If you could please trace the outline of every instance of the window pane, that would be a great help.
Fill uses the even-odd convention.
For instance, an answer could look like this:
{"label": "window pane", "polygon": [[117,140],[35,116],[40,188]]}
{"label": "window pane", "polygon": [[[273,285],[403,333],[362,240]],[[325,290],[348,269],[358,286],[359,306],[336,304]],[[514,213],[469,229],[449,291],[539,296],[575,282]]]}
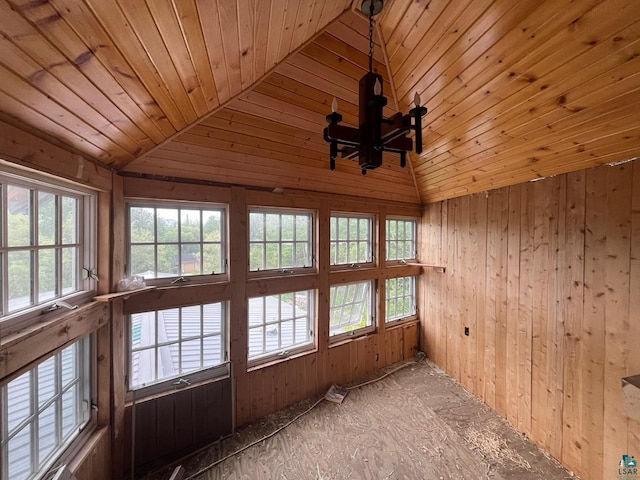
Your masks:
{"label": "window pane", "polygon": [[28,418],[31,413],[30,393],[31,391],[31,373],[27,372],[9,383],[7,389],[8,430],[11,431]]}
{"label": "window pane", "polygon": [[[79,427],[88,421],[88,407],[86,418],[81,406],[90,402],[88,394],[79,382],[70,383],[65,390],[60,387],[65,383],[62,377],[69,361],[61,357],[77,351],[81,345],[89,346],[88,336],[40,363],[31,370],[2,387],[0,393],[7,401],[0,404],[0,417],[7,419],[2,435],[3,453],[8,461],[5,465],[9,472],[8,478],[41,478],[44,466],[48,461],[61,453],[61,447],[63,442],[79,432]],[[91,380],[89,365],[83,362],[79,368],[89,384]],[[57,368],[62,363],[63,369]]]}
{"label": "window pane", "polygon": [[131,328],[130,382],[128,388],[133,389],[158,382],[177,375],[218,365],[224,361],[222,353],[225,343],[222,336],[224,317],[224,303],[211,304],[169,309],[156,312],[145,312],[130,316]]}
{"label": "window pane", "polygon": [[205,365],[214,365],[222,363],[223,354],[222,347],[221,337],[217,335],[216,336],[206,337],[203,340],[203,360]]}
{"label": "window pane", "polygon": [[416,256],[416,230],[417,222],[414,220],[407,220],[387,219],[387,247],[386,260],[393,260],[414,259]]}
{"label": "window pane", "polygon": [[191,306],[182,308],[182,329],[181,338],[184,339],[190,338],[196,336],[202,336],[201,325],[202,317],[201,306]]}
{"label": "window pane", "polygon": [[202,273],[201,268],[201,259],[202,255],[201,250],[201,245],[197,244],[190,244],[184,245],[181,246],[181,274],[192,275]]}
{"label": "window pane", "polygon": [[153,383],[156,378],[156,349],[153,348],[140,351],[133,352],[130,358],[131,366],[130,364],[131,376],[130,387],[140,386]]}
{"label": "window pane", "polygon": [[178,243],[178,209],[171,209],[157,208],[157,227],[158,243]]}
{"label": "window pane", "polygon": [[32,259],[32,251],[9,251],[7,255],[8,265],[8,277],[10,281],[8,285],[8,295],[9,311],[12,312],[33,305],[32,298],[32,290],[33,286],[31,280],[33,272]]}
{"label": "window pane", "polygon": [[[181,275],[221,274],[225,272],[223,227],[224,213],[223,209],[177,208],[158,208],[129,206],[131,239],[129,275],[143,275],[146,279],[174,277]],[[157,227],[157,244],[153,233]],[[139,245],[146,242],[149,245]]]}
{"label": "window pane", "polygon": [[[286,212],[250,212],[250,236],[249,254],[250,271],[286,269],[308,267],[312,265],[311,257],[313,248],[310,232],[312,221],[312,214],[293,214]],[[263,218],[267,224],[263,226]]]}
{"label": "window pane", "polygon": [[8,442],[8,476],[10,479],[21,480],[26,479],[30,476],[32,459],[31,458],[30,425],[29,424]]}
{"label": "window pane", "polygon": [[250,212],[250,240],[264,240],[264,214],[262,213]]}
{"label": "window pane", "polygon": [[399,277],[401,278],[389,279],[386,282],[386,321],[388,322],[401,319],[412,316],[416,313],[415,307],[416,303],[416,277]]}
{"label": "window pane", "polygon": [[203,244],[203,273],[207,274],[212,273],[218,274],[224,272],[221,250],[221,244]]}
{"label": "window pane", "polygon": [[55,250],[51,249],[41,250],[38,253],[38,289],[38,301],[43,302],[52,299],[56,297],[56,285],[57,281],[56,268],[56,259]]}
{"label": "window pane", "polygon": [[222,303],[217,303],[213,304],[203,305],[203,334],[208,335],[206,334],[221,333],[222,331]]}
{"label": "window pane", "polygon": [[37,368],[38,390],[38,405],[40,409],[44,404],[55,396],[56,390],[56,383],[55,360],[56,357],[52,357],[41,364]]}
{"label": "window pane", "polygon": [[248,313],[249,335],[249,359],[265,354],[281,352],[287,349],[311,344],[312,340],[309,333],[313,328],[313,314],[311,301],[312,295],[311,291],[302,291],[249,299]]}
{"label": "window pane", "polygon": [[8,247],[30,246],[32,243],[32,203],[31,190],[24,188],[11,185],[7,185],[7,223]]}
{"label": "window pane", "polygon": [[74,343],[61,352],[61,361],[62,373],[61,377],[63,390],[70,383],[75,380],[79,375],[77,361],[77,350],[78,346]]}
{"label": "window pane", "polygon": [[131,257],[129,270],[131,275],[141,275],[145,277],[156,277],[155,266],[155,249],[153,245],[131,245]]}
{"label": "window pane", "polygon": [[38,245],[53,245],[56,241],[57,222],[56,207],[56,195],[45,192],[38,192]]}
{"label": "window pane", "polygon": [[38,456],[40,462],[45,462],[53,452],[57,445],[56,432],[57,428],[56,415],[56,402],[48,406],[38,417],[38,445],[39,449]]}
{"label": "window pane", "polygon": [[158,271],[155,276],[158,278],[175,276],[179,274],[179,244],[161,244],[157,246],[157,251]]}
{"label": "window pane", "polygon": [[78,200],[70,197],[62,197],[62,244],[74,244],[78,243]]}
{"label": "window pane", "polygon": [[78,416],[79,415],[78,394],[79,385],[77,383],[62,395],[62,436],[64,440],[72,433],[74,429],[80,426],[81,422]]}
{"label": "window pane", "polygon": [[346,333],[373,325],[371,314],[371,295],[372,281],[363,282],[341,285],[331,287],[330,292],[330,336]]}
{"label": "window pane", "polygon": [[201,233],[200,210],[192,210],[180,209],[181,230],[180,235],[182,242],[197,242],[201,241]]}
{"label": "window pane", "polygon": [[78,290],[78,247],[62,248],[62,294],[68,294]]}
{"label": "window pane", "polygon": [[371,232],[374,220],[370,217],[333,215],[331,224],[332,228],[331,236],[331,265],[346,264],[357,264],[368,263],[372,261],[371,254],[373,247]]}

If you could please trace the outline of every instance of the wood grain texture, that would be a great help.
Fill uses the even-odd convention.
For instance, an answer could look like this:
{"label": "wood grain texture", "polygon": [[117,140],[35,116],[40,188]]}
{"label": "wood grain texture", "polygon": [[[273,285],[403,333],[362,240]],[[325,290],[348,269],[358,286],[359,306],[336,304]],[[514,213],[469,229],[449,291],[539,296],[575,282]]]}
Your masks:
{"label": "wood grain texture", "polygon": [[[337,99],[346,125],[358,126],[358,82],[368,69],[367,23],[355,13],[347,12],[299,52],[288,58],[259,84],[201,123],[162,147],[128,165],[126,171],[213,180],[226,183],[271,187],[292,188],[335,193],[347,191],[357,195],[419,203],[410,170],[400,168],[398,155],[386,154],[383,167],[369,172],[364,179],[356,161],[338,160],[336,171],[329,171],[328,146],[321,136],[333,98]],[[389,98],[394,98],[379,43],[373,68],[384,78],[383,90]],[[279,15],[283,12],[279,8],[271,14]]]}
{"label": "wood grain texture", "polygon": [[106,164],[121,167],[212,112],[238,94],[255,86],[266,73],[324,28],[350,6],[350,1],[302,1],[272,0],[257,2],[252,0],[108,1],[85,0],[78,2],[63,0],[36,3],[25,0],[3,0],[0,4],[3,58],[0,62],[0,74],[4,80],[0,89],[0,111],[21,121]]}
{"label": "wood grain texture", "polygon": [[[487,403],[511,423],[583,479],[606,479],[614,475],[622,451],[637,449],[637,421],[629,417],[624,406],[620,379],[638,370],[637,353],[628,341],[637,330],[635,299],[636,253],[640,239],[637,228],[638,161],[615,166],[604,166],[489,192],[487,218],[471,221],[465,230],[466,218],[474,219],[477,194],[429,205],[423,217],[425,222],[436,212],[443,212],[441,223],[436,216],[429,229],[435,229],[425,247],[442,252],[441,263],[447,271],[438,281],[431,275],[423,275],[423,289],[429,314],[420,319],[430,358],[437,359],[448,374],[464,383],[464,364],[477,363],[477,381],[467,389]],[[476,294],[486,281],[485,311],[476,318],[476,325],[484,325],[484,336],[476,326],[477,348],[474,352],[459,331],[469,319],[469,296]],[[484,233],[488,240],[482,249],[464,247]],[[447,319],[441,325],[433,317]]]}

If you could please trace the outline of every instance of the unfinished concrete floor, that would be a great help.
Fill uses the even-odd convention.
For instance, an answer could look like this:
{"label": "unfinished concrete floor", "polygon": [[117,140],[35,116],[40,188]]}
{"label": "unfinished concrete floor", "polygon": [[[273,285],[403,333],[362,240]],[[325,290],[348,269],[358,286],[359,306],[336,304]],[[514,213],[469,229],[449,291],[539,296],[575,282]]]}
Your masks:
{"label": "unfinished concrete floor", "polygon": [[[428,480],[467,479],[471,480],[490,479],[547,480],[572,478],[570,474],[524,438],[495,413],[427,361],[412,364],[380,381],[351,391],[341,405],[323,401],[309,413],[275,436],[201,473],[197,474],[218,459],[269,433],[312,405],[313,401],[301,402],[241,429],[233,437],[181,461],[186,470],[185,478],[210,479],[382,479],[421,479]],[[152,472],[147,478],[169,478],[170,470]]]}

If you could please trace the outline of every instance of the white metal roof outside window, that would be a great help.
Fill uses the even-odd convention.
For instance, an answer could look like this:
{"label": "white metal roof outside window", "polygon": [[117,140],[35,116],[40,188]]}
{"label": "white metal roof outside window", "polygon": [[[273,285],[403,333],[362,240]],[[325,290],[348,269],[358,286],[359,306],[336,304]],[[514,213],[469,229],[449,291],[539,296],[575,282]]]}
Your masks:
{"label": "white metal roof outside window", "polygon": [[0,390],[2,423],[1,447],[2,461],[2,472],[1,478],[15,480],[30,480],[42,477],[68,445],[77,437],[83,428],[91,420],[90,338],[87,337],[72,344],[25,373],[11,381]]}

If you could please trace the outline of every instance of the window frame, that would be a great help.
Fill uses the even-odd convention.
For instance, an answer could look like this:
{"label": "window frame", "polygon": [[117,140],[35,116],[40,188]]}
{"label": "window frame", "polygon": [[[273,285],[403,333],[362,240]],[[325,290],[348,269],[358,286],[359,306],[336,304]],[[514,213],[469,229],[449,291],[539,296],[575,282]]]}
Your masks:
{"label": "window frame", "polygon": [[[392,216],[390,215],[386,217],[385,224],[385,264],[388,266],[404,264],[408,261],[417,261],[418,257],[418,240],[419,218],[402,216]],[[389,235],[389,221],[409,222],[413,222],[413,256],[409,258],[403,258],[389,259],[389,247],[390,241],[399,242],[398,240],[390,240]],[[401,241],[405,243],[405,240]]]}
{"label": "window frame", "polygon": [[[385,325],[397,325],[405,322],[415,320],[418,314],[417,300],[419,276],[417,275],[404,275],[406,276],[393,277],[385,279]],[[388,317],[389,301],[390,299],[388,294],[389,290],[388,285],[389,281],[396,281],[401,279],[410,279],[411,283],[413,304],[411,313],[407,315],[397,316],[390,319]],[[407,296],[403,295],[400,297],[396,295],[393,299],[404,298]]]}
{"label": "window frame", "polygon": [[[230,376],[229,346],[229,328],[230,302],[226,299],[205,304],[201,303],[189,305],[181,305],[154,310],[139,312],[126,315],[127,327],[126,339],[127,343],[126,360],[127,364],[126,377],[126,400],[130,401],[135,398],[141,398],[183,388],[207,381],[214,381]],[[163,310],[179,309],[193,307],[201,307],[221,303],[221,325],[220,338],[222,353],[221,361],[219,364],[207,366],[200,369],[169,376],[149,383],[136,386],[131,386],[133,353],[132,332],[132,316],[137,314],[152,313],[156,315]],[[142,350],[152,349],[157,350],[161,347],[183,342],[180,334],[175,341],[149,344],[139,349]],[[216,336],[216,334],[206,335],[201,331],[200,335],[189,339],[197,338],[201,339]],[[201,317],[201,326],[203,321]]]}
{"label": "window frame", "polygon": [[[81,359],[82,363],[77,382],[81,394],[77,397],[78,403],[77,409],[84,412],[82,420],[79,424],[75,425],[72,431],[46,458],[44,462],[40,463],[40,468],[30,476],[28,480],[39,480],[50,474],[53,466],[60,462],[65,463],[83,445],[94,431],[97,425],[97,386],[96,343],[95,334],[91,333],[66,344],[53,351],[46,357],[30,364],[28,369],[24,369],[6,379],[0,385],[0,395],[2,405],[7,405],[7,385],[26,373],[37,371],[39,366],[54,357],[61,355],[62,351],[77,343],[80,349],[77,360]],[[35,395],[35,400],[30,397],[31,411],[27,418],[23,419],[18,425],[31,430],[30,434],[31,440],[38,435],[38,431],[30,427],[34,422],[37,426],[38,414],[47,409],[40,406],[37,391],[32,384],[29,389],[31,395]],[[6,442],[0,448],[1,468],[0,475],[8,473],[7,450],[5,455]],[[47,400],[43,405],[52,405],[57,397],[61,398],[63,390],[56,376],[55,384],[56,394]],[[0,438],[4,437],[8,430],[6,419],[8,412],[3,408],[0,412],[2,429],[0,433]],[[32,454],[34,449],[33,442],[29,441]],[[81,407],[82,403],[86,403],[86,408]],[[33,413],[34,405],[38,412]],[[7,434],[7,442],[10,440]],[[33,456],[31,462],[33,467]]]}
{"label": "window frame", "polygon": [[[144,278],[145,284],[149,286],[169,286],[186,283],[191,284],[219,283],[229,281],[229,205],[222,203],[197,202],[177,200],[162,200],[127,197],[125,201],[126,225],[126,275],[131,276],[131,257],[133,245],[154,245],[154,263],[157,270],[157,251],[158,245],[177,245],[179,252],[183,243],[178,236],[178,242],[166,242],[158,243],[157,238],[157,213],[154,213],[154,231],[155,241],[149,242],[131,243],[131,208],[145,208],[186,210],[193,209],[215,211],[219,210],[222,214],[221,223],[221,253],[224,272],[207,274],[203,273],[192,275],[180,273],[171,276],[163,277]],[[202,230],[203,226],[201,223],[200,228],[201,238],[200,242],[187,242],[183,244],[198,244],[202,246],[212,242],[203,242],[202,237]]]}
{"label": "window frame", "polygon": [[[376,332],[378,324],[378,304],[377,299],[378,295],[377,280],[373,278],[370,279],[336,284],[329,286],[329,343],[332,344],[348,339],[364,336]],[[369,297],[369,304],[370,310],[369,315],[371,324],[354,330],[332,334],[332,330],[331,321],[334,308],[332,297],[333,289],[338,287],[361,284],[368,283],[370,288]]]}
{"label": "window frame", "polygon": [[[317,257],[317,229],[316,224],[318,215],[316,210],[301,208],[295,208],[268,206],[249,206],[247,209],[247,274],[249,279],[314,274],[318,272]],[[276,243],[281,244],[290,242],[282,240],[281,235],[279,241],[266,241],[266,229],[265,229],[262,242],[253,241],[251,237],[251,213],[257,213],[283,215],[309,215],[309,248],[311,265],[299,267],[288,267],[272,269],[256,270],[251,270],[251,247],[252,243],[260,243],[264,245],[271,243]],[[296,244],[294,227],[294,238],[290,243]]]}
{"label": "window frame", "polygon": [[[97,293],[97,192],[88,188],[63,179],[46,176],[38,172],[13,168],[2,163],[3,170],[0,174],[0,279],[9,276],[8,268],[7,251],[30,251],[32,260],[31,281],[37,285],[38,252],[45,249],[63,249],[67,245],[75,246],[77,250],[76,291],[41,301],[37,300],[38,292],[34,286],[31,295],[34,299],[34,305],[4,314],[4,305],[0,305],[0,325],[5,335],[46,320],[53,313],[58,311],[53,305],[61,301],[76,306],[90,302]],[[77,202],[76,222],[77,242],[72,244],[65,244],[60,238],[51,245],[38,245],[38,237],[37,198],[32,198],[32,205],[30,214],[33,218],[30,246],[8,247],[8,222],[5,205],[7,184],[32,191],[48,193],[62,197],[76,198]],[[1,282],[3,291],[0,297],[0,302],[6,302],[8,308],[8,282]],[[60,281],[61,269],[63,261],[61,257],[56,259],[57,281]],[[60,222],[62,213],[58,211],[55,215]]]}
{"label": "window frame", "polygon": [[[336,271],[360,268],[372,268],[376,267],[378,258],[377,232],[377,223],[378,218],[376,214],[372,213],[349,212],[337,211],[331,211],[329,219],[329,266],[331,271]],[[336,226],[339,218],[354,219],[368,219],[370,224],[369,227],[370,242],[369,249],[370,258],[368,262],[339,263],[332,264],[333,260],[331,253],[334,242],[336,243],[336,252],[335,256],[337,257],[338,243],[342,242],[337,238],[333,241],[331,231],[334,217],[336,220]],[[348,240],[341,240],[349,245],[352,242],[358,242],[361,240],[357,240],[346,239]],[[338,231],[335,236],[338,237]]]}
{"label": "window frame", "polygon": [[[293,292],[285,292],[247,298],[247,363],[248,369],[255,368],[264,364],[305,353],[309,353],[317,350],[317,303],[318,293],[317,289],[311,288],[307,290],[301,290]],[[252,328],[249,323],[249,308],[251,299],[264,299],[268,297],[277,296],[279,299],[281,295],[301,293],[299,292],[307,292],[309,300],[309,308],[307,308],[307,326],[309,329],[309,341],[307,342],[289,347],[263,353],[250,357],[250,331]],[[263,309],[263,324],[252,327],[256,329],[261,327],[265,329],[269,325],[276,325],[280,326],[283,322],[282,318],[278,318],[278,320],[273,322],[266,322],[266,309]],[[293,319],[285,319],[284,322],[292,320]],[[277,332],[281,332],[280,327]]]}

